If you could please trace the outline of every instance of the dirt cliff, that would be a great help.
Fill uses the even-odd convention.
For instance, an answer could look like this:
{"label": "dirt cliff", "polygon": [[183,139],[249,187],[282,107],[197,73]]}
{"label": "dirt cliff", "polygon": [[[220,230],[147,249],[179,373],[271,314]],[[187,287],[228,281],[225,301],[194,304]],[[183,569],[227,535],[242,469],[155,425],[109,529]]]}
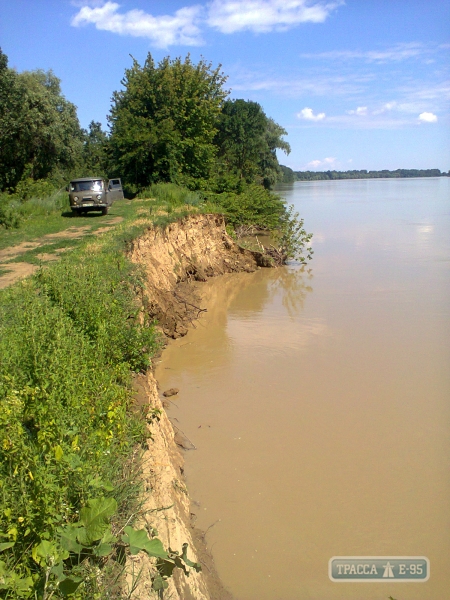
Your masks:
{"label": "dirt cliff", "polygon": [[146,287],[145,291],[146,309],[150,315],[155,316],[166,335],[174,338],[184,336],[192,319],[199,316],[200,309],[195,302],[198,287],[190,285],[193,281],[204,281],[208,278],[226,273],[243,271],[252,272],[259,266],[266,266],[263,255],[240,248],[226,232],[223,216],[219,215],[194,215],[169,225],[165,230],[152,228],[144,235],[132,243],[130,254],[132,261],[144,266],[146,273]]}
{"label": "dirt cliff", "polygon": [[[152,228],[132,243],[129,254],[132,261],[142,266],[145,274],[144,306],[150,315],[156,317],[165,335],[174,338],[186,335],[189,326],[201,313],[201,286],[194,282],[226,273],[243,271],[252,272],[265,263],[263,256],[240,248],[226,232],[223,218],[219,215],[195,215],[169,225],[165,230]],[[156,528],[165,547],[181,552],[183,542],[189,544],[188,558],[202,564],[202,572],[197,573],[192,569],[188,578],[179,568],[175,570],[176,575],[169,580],[169,587],[163,596],[176,600],[228,600],[232,596],[223,588],[215,571],[212,559],[207,550],[202,534],[191,525],[191,511],[188,491],[183,480],[183,458],[178,448],[174,430],[165,412],[153,375],[148,373],[135,378],[136,397],[141,405],[147,403],[155,416],[149,423],[152,438],[143,458],[143,477],[147,492],[145,500],[143,526]],[[129,571],[135,573],[142,572],[132,598],[149,598],[152,578],[155,573],[154,560],[139,555],[133,558]]]}

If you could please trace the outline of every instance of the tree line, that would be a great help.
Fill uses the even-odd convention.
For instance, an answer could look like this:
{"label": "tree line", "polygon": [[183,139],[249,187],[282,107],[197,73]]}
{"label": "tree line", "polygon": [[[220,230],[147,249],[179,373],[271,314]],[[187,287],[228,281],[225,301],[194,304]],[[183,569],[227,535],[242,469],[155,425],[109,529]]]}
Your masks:
{"label": "tree line", "polygon": [[342,171],[330,170],[321,172],[315,171],[296,171],[283,165],[280,165],[283,175],[282,181],[285,183],[291,183],[295,181],[333,180],[348,179],[394,178],[432,177],[449,176],[450,173],[441,172],[440,169],[408,169],[386,170],[354,170]]}
{"label": "tree line", "polygon": [[184,59],[166,57],[156,65],[150,53],[142,67],[135,58],[121,81],[122,89],[113,93],[110,113],[107,117],[109,132],[104,131],[100,123],[92,121],[87,130],[80,127],[75,105],[63,97],[59,78],[51,71],[34,70],[19,73],[8,67],[8,57],[0,50],[0,192],[13,193],[24,189],[24,182],[32,183],[45,180],[55,187],[63,185],[69,178],[85,176],[120,176],[131,195],[154,183],[170,182],[182,185],[194,190],[209,190],[213,192],[240,192],[249,185],[259,184],[268,189],[284,177],[276,156],[277,148],[289,154],[290,146],[283,138],[286,131],[266,115],[259,103],[240,99],[231,100],[225,86],[227,78],[222,72],[203,59],[194,65],[189,55]]}

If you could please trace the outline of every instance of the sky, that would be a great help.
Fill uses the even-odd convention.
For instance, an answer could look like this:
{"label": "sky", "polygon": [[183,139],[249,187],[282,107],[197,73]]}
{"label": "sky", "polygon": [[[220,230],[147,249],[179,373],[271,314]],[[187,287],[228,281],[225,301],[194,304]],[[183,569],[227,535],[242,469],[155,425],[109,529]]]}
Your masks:
{"label": "sky", "polygon": [[60,78],[64,96],[77,106],[81,125],[87,128],[91,120],[100,121],[105,130],[113,91],[121,89],[121,80],[133,57],[142,65],[149,51],[157,63],[166,56],[184,58],[189,52],[194,63],[203,57],[215,67],[222,64],[231,97],[259,102],[267,115],[285,128],[291,149],[290,155],[279,154],[280,162],[296,170],[429,168],[450,169],[450,2],[443,0],[128,0],[0,0],[0,46],[9,59],[9,66],[19,71],[39,69],[52,70]]}

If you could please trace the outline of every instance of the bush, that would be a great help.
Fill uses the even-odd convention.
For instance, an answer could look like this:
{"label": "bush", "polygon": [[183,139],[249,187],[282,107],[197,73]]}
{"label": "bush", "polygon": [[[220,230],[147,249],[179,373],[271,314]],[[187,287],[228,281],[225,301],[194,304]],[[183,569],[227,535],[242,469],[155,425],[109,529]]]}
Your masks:
{"label": "bush", "polygon": [[171,207],[180,207],[184,205],[198,206],[200,204],[201,200],[199,193],[173,183],[157,183],[143,189],[139,196],[143,199],[154,198],[159,202],[167,205]]}
{"label": "bush", "polygon": [[29,177],[20,180],[16,186],[14,195],[24,202],[32,198],[45,198],[54,194],[56,190],[50,181],[42,179],[38,180],[34,180]]}
{"label": "bush", "polygon": [[285,212],[285,201],[276,194],[265,189],[261,185],[254,184],[249,186],[240,194],[232,193],[228,193],[209,195],[207,199],[214,201],[222,207],[226,215],[227,222],[234,227],[243,226],[253,226],[260,229],[274,230],[278,228],[280,224],[280,220]]}
{"label": "bush", "polygon": [[46,216],[69,209],[69,204],[67,192],[58,191],[49,196],[34,196],[23,201],[17,194],[0,194],[0,225],[7,229],[19,228],[24,220],[36,216]]}
{"label": "bush", "polygon": [[2,226],[6,229],[14,229],[19,228],[22,221],[21,215],[18,209],[17,203],[7,194],[0,194],[0,226]]}
{"label": "bush", "polygon": [[[304,262],[312,258],[313,251],[308,245],[312,237],[304,228],[304,222],[291,204],[288,208],[285,201],[281,197],[257,184],[253,184],[245,188],[242,193],[206,194],[207,202],[203,206],[204,210],[222,209],[225,214],[228,225],[239,235],[251,233],[260,230],[270,232],[274,243],[271,248],[266,248],[266,252],[271,256],[276,264],[284,264],[287,260],[292,259]],[[306,258],[303,256],[306,251]]]}
{"label": "bush", "polygon": [[[307,260],[311,260],[314,252],[309,244],[313,236],[312,232],[308,234],[304,228],[304,220],[300,218],[299,213],[294,211],[294,206],[290,205],[282,215],[279,228],[274,234],[275,240],[279,248],[274,248],[275,252],[274,259],[278,255],[282,264],[286,263],[290,259],[296,260],[304,264]],[[306,251],[306,259],[304,254]]]}

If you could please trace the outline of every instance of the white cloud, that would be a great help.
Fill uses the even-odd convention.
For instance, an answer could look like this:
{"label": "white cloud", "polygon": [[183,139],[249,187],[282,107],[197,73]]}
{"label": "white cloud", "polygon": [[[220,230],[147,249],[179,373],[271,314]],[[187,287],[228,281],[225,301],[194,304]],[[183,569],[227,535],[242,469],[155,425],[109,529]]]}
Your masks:
{"label": "white cloud", "polygon": [[437,122],[438,119],[436,115],[430,112],[424,112],[420,114],[418,118],[422,122],[432,123]]}
{"label": "white cloud", "polygon": [[131,10],[125,13],[118,13],[120,5],[114,2],[108,1],[101,6],[92,7],[85,4],[73,18],[71,24],[76,27],[90,24],[94,24],[97,29],[104,30],[123,35],[131,35],[137,37],[145,37],[151,39],[155,46],[161,48],[166,48],[170,45],[177,44],[192,46],[197,46],[203,43],[198,25],[199,18],[202,10],[201,6],[195,6],[182,8],[176,11],[174,15],[153,16],[141,10]]}
{"label": "white cloud", "polygon": [[344,114],[327,116],[326,123],[327,127],[351,129],[397,129],[406,126],[412,126],[417,124],[417,119],[393,117],[380,115],[374,116],[373,113],[368,113],[365,118],[357,118],[356,120],[354,115],[350,115],[348,113]]}
{"label": "white cloud", "polygon": [[393,109],[397,107],[397,103],[394,99],[392,102],[386,102],[386,104],[384,105],[382,110],[385,112],[391,110],[395,110]]}
{"label": "white cloud", "polygon": [[165,48],[173,44],[192,46],[197,46],[203,43],[200,27],[209,26],[225,34],[230,34],[238,31],[249,30],[256,32],[267,32],[275,30],[286,30],[306,22],[323,23],[333,10],[344,3],[344,0],[330,0],[326,2],[315,0],[214,0],[204,5],[198,5],[181,8],[172,15],[163,15],[155,16],[137,8],[120,14],[120,4],[110,0],[73,0],[73,4],[80,8],[78,12],[72,19],[71,24],[75,27],[92,24],[98,29],[124,35],[149,38],[156,47]]}
{"label": "white cloud", "polygon": [[271,76],[267,74],[250,73],[238,73],[230,77],[232,89],[238,91],[270,91],[280,95],[298,98],[308,96],[354,96],[359,94],[363,94],[365,90],[364,86],[365,80],[357,76],[325,76],[297,77],[293,74],[287,77],[282,77],[275,75]]}
{"label": "white cloud", "polygon": [[334,157],[328,157],[320,161],[319,159],[318,159],[310,161],[306,166],[307,170],[312,169],[316,170],[319,169],[330,169],[330,167],[335,167],[338,160]]}
{"label": "white cloud", "polygon": [[298,118],[311,121],[320,121],[324,119],[325,119],[326,115],[325,113],[320,113],[316,115],[314,113],[312,109],[307,107],[306,107],[300,111],[297,115]]}
{"label": "white cloud", "polygon": [[383,114],[390,111],[394,110],[397,106],[397,102],[395,101],[391,101],[386,103],[382,106],[382,107],[374,111],[373,112],[372,114],[376,115]]}
{"label": "white cloud", "polygon": [[256,32],[267,32],[277,29],[289,29],[301,23],[309,22],[316,23],[324,22],[333,10],[344,3],[343,0],[338,0],[327,2],[317,2],[312,3],[306,0],[214,0],[209,6],[208,24],[222,32],[228,34],[244,30],[250,30]]}
{"label": "white cloud", "polygon": [[368,113],[368,107],[366,106],[359,106],[361,107],[357,107],[356,110],[350,110],[346,112],[351,115],[353,115],[354,114],[358,116],[366,116]]}
{"label": "white cloud", "polygon": [[411,42],[407,43],[401,43],[389,48],[382,50],[360,51],[356,50],[338,50],[313,54],[314,53],[306,53],[301,55],[302,58],[317,59],[340,60],[348,60],[361,59],[370,62],[380,63],[397,62],[413,58],[424,58],[424,55],[434,51],[435,48],[428,47],[419,42]]}

